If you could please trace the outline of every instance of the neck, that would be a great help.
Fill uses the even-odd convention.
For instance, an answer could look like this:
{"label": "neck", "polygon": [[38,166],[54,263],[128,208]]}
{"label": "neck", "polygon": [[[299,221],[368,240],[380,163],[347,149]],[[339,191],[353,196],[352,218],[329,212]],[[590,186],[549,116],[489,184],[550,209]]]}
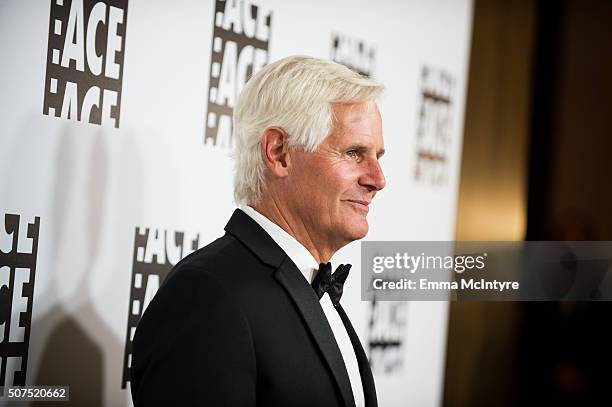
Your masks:
{"label": "neck", "polygon": [[293,237],[309,251],[315,260],[319,263],[325,263],[329,261],[332,256],[337,250],[330,242],[327,242],[324,236],[317,236],[314,230],[310,230],[299,216],[297,216],[284,205],[273,199],[266,199],[264,198],[257,203],[248,205],[276,224]]}

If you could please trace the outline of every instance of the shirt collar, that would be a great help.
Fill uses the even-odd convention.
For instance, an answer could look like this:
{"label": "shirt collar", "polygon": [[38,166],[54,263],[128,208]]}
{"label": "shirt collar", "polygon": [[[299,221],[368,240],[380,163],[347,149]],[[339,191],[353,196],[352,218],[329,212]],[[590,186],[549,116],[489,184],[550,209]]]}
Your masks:
{"label": "shirt collar", "polygon": [[309,283],[314,279],[315,271],[318,270],[319,265],[309,251],[299,242],[292,236],[272,221],[249,206],[241,205],[240,209],[262,227],[295,264]]}

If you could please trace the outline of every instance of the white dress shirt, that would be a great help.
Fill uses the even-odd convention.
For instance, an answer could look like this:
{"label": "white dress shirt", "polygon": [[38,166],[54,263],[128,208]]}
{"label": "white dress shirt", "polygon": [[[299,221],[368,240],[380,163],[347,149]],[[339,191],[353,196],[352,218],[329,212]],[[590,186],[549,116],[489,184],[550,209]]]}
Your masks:
{"label": "white dress shirt", "polygon": [[[285,231],[279,226],[249,206],[242,206],[239,208],[249,216],[262,227],[290,258],[295,264],[301,272],[309,284],[311,284],[318,270],[319,265],[308,250],[292,236]],[[332,330],[333,334],[338,345],[347,370],[355,402],[357,407],[364,407],[365,402],[361,378],[355,353],[346,329],[332,303],[329,295],[324,295],[320,300],[320,304]]]}

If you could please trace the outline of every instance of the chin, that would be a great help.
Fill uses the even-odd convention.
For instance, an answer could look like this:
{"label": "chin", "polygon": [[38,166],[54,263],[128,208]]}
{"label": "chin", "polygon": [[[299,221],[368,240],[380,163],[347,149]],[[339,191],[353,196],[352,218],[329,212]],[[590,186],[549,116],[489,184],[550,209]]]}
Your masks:
{"label": "chin", "polygon": [[357,240],[364,238],[367,234],[369,230],[369,227],[367,221],[363,221],[361,222],[357,222],[352,224],[348,234],[350,236],[350,240],[352,241]]}

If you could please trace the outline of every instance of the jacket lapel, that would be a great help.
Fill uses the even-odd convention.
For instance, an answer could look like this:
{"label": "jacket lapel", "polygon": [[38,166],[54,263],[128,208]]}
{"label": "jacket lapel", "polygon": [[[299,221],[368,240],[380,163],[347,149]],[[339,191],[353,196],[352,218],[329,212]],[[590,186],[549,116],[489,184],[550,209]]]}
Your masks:
{"label": "jacket lapel", "polygon": [[332,373],[347,407],[354,407],[355,403],[347,371],[340,351],[326,317],[314,292],[297,267],[284,252],[274,241],[258,224],[242,211],[237,208],[224,229],[246,245],[262,262],[276,268],[274,277],[285,289],[296,305]]}
{"label": "jacket lapel", "polygon": [[319,300],[310,286],[290,259],[287,257],[274,276],[287,291],[294,301],[312,334],[330,369],[339,387],[346,406],[355,406],[355,403],[347,371],[340,350],[334,337],[330,326],[320,305]]}

